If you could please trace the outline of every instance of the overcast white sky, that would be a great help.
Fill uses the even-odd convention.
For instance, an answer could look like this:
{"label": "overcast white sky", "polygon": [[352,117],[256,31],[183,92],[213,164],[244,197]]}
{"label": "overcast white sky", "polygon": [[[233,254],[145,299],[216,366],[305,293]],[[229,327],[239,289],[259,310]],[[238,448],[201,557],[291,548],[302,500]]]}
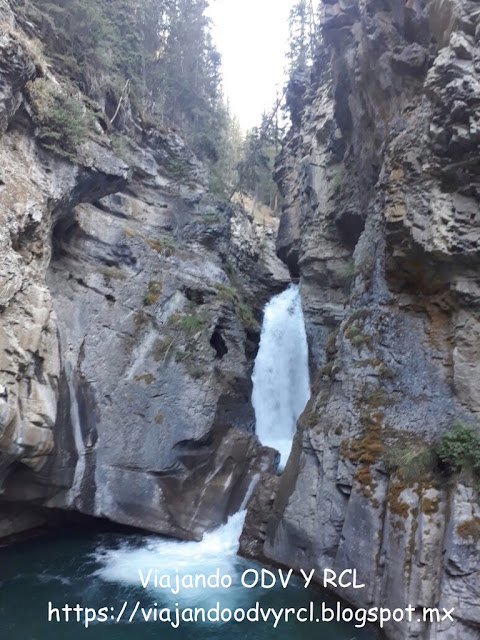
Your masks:
{"label": "overcast white sky", "polygon": [[294,0],[211,0],[209,13],[213,21],[213,35],[217,48],[222,55],[223,84],[226,96],[230,101],[232,112],[238,117],[243,128],[247,129],[259,124],[261,115],[265,109],[270,110],[276,99],[276,89],[282,90],[286,47],[288,36],[288,15]]}

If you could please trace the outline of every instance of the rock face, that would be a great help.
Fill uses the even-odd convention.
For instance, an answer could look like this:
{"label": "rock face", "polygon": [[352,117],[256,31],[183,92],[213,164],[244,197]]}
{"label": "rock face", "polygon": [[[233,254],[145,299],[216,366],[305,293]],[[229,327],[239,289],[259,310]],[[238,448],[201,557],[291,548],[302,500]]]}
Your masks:
{"label": "rock face", "polygon": [[100,128],[78,150],[76,164],[40,146],[30,99],[30,87],[41,71],[31,43],[13,24],[13,13],[2,2],[0,37],[0,221],[0,469],[2,537],[42,523],[46,508],[68,509],[182,538],[197,539],[240,507],[253,476],[272,468],[275,452],[261,447],[253,434],[250,376],[259,333],[257,319],[264,301],[283,287],[288,276],[279,261],[272,267],[271,250],[263,261],[262,239],[242,208],[221,206],[207,195],[204,170],[174,131],[139,130],[136,139],[124,144],[119,158]]}
{"label": "rock face", "polygon": [[477,3],[458,0],[323,2],[323,37],[311,78],[296,77],[290,88],[292,126],[279,161],[277,177],[285,199],[277,250],[292,272],[300,277],[311,355],[314,384],[312,398],[300,420],[288,466],[279,480],[268,476],[253,498],[240,546],[245,555],[265,558],[299,569],[356,569],[365,589],[341,589],[336,594],[359,606],[454,608],[455,625],[439,622],[388,623],[386,633],[393,640],[471,640],[480,638],[479,496],[464,478],[449,483],[435,480],[426,472],[402,473],[391,461],[405,452],[426,451],[456,421],[478,425],[480,381],[479,197],[480,45],[480,11]]}

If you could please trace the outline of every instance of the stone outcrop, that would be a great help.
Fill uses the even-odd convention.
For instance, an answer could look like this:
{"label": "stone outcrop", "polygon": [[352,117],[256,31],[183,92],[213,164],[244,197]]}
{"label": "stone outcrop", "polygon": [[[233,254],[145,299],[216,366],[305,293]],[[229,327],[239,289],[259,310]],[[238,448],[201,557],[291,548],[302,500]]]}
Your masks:
{"label": "stone outcrop", "polygon": [[32,88],[42,73],[61,87],[62,79],[43,69],[34,45],[15,23],[7,3],[0,4],[0,168],[0,469],[2,537],[41,523],[48,508],[65,509],[186,539],[197,539],[240,507],[253,477],[273,467],[275,452],[261,447],[253,434],[250,375],[259,335],[258,320],[263,303],[289,279],[280,262],[272,263],[273,234],[264,240],[242,207],[220,205],[207,194],[205,170],[174,131],[144,130],[130,119],[129,128],[138,132],[115,149],[98,124],[77,151],[75,163],[42,146],[31,100]]}
{"label": "stone outcrop", "polygon": [[406,452],[423,452],[427,458],[435,441],[457,421],[478,426],[480,381],[479,192],[478,122],[480,117],[480,11],[477,3],[459,0],[401,1],[353,0],[338,2],[324,0],[322,40],[310,79],[300,76],[290,84],[292,123],[276,172],[285,202],[277,250],[294,275],[299,274],[311,352],[313,396],[300,421],[287,468],[279,480],[267,476],[252,500],[240,548],[244,555],[264,558],[299,569],[356,569],[364,590],[342,589],[336,594],[359,606],[454,608],[455,623],[388,623],[386,633],[392,640],[471,640],[480,638],[480,609],[479,498],[467,477],[447,480],[420,466],[408,472],[391,462]]}

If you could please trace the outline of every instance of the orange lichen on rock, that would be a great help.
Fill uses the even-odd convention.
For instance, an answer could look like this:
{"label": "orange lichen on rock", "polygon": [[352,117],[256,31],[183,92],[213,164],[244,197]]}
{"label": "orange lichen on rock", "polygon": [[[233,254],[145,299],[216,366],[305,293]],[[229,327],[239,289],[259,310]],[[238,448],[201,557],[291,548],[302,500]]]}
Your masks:
{"label": "orange lichen on rock", "polygon": [[463,539],[467,539],[471,538],[477,544],[480,540],[480,517],[477,516],[469,520],[466,520],[457,525],[456,530],[459,536]]}
{"label": "orange lichen on rock", "polygon": [[396,481],[392,481],[389,486],[387,495],[388,503],[391,513],[396,515],[404,519],[408,518],[409,510],[409,506],[407,502],[401,500],[400,496],[407,486],[402,482]]}

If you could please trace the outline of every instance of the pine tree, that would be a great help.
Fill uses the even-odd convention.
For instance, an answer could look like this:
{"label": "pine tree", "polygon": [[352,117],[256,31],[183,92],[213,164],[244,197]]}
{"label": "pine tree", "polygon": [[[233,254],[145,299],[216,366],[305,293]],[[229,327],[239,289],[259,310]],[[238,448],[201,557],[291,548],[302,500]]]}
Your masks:
{"label": "pine tree", "polygon": [[107,116],[119,127],[118,108],[127,92],[144,125],[157,122],[178,127],[186,141],[200,158],[210,166],[213,181],[219,193],[227,192],[233,179],[235,156],[238,150],[238,131],[233,133],[235,126],[223,98],[221,86],[221,59],[212,42],[209,20],[206,15],[208,0],[47,0],[17,0],[22,3],[28,19],[37,25],[57,69],[65,69],[70,79],[88,96],[104,103]]}
{"label": "pine tree", "polygon": [[273,173],[275,161],[278,154],[282,132],[279,126],[278,115],[281,102],[279,98],[271,113],[263,113],[260,127],[255,127],[247,133],[244,147],[243,158],[238,166],[239,180],[235,188],[236,191],[243,191],[252,196],[255,204],[261,204],[269,206],[272,211],[278,211],[279,201],[279,194],[278,189],[273,179]]}
{"label": "pine tree", "polygon": [[304,71],[307,67],[311,65],[318,35],[315,14],[314,4],[313,0],[298,0],[291,10],[289,20],[290,39],[289,40],[289,50],[287,57],[289,64],[289,73],[290,77],[300,71]]}

